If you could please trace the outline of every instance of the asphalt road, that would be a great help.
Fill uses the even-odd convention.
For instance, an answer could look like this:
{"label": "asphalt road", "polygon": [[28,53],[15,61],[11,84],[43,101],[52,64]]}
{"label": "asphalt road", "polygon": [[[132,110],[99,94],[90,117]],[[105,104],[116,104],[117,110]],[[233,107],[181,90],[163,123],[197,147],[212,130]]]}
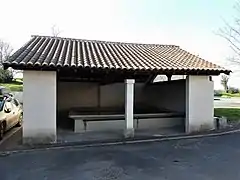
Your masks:
{"label": "asphalt road", "polygon": [[214,100],[214,107],[217,108],[240,108],[240,98],[216,98],[220,100]]}
{"label": "asphalt road", "polygon": [[[229,179],[233,180],[240,179],[240,173],[239,169],[240,163],[240,134],[235,134],[214,138],[208,138],[192,140],[187,140],[140,144],[81,149],[75,148],[71,148],[59,150],[48,150],[39,152],[35,152],[11,155],[6,157],[0,157],[0,180],[31,179],[37,180],[48,179],[68,180],[73,179],[97,179],[111,180],[114,179],[137,179],[141,180],[148,179],[154,180],[169,179],[167,180],[178,179],[210,180],[215,179],[222,180]],[[0,143],[0,150],[11,149],[11,147],[21,140],[22,132],[21,128],[14,128],[5,135],[4,139]],[[240,98],[234,98],[228,99],[224,98],[214,102],[215,108],[240,107]]]}
{"label": "asphalt road", "polygon": [[240,179],[240,134],[233,134],[220,137],[198,139],[171,141],[125,145],[85,148],[86,149],[76,148],[65,148],[67,149],[37,151],[25,153],[14,154],[0,158],[0,180],[7,180],[72,180],[128,180],[132,179],[141,180],[177,180],[181,179],[186,180],[238,180]]}

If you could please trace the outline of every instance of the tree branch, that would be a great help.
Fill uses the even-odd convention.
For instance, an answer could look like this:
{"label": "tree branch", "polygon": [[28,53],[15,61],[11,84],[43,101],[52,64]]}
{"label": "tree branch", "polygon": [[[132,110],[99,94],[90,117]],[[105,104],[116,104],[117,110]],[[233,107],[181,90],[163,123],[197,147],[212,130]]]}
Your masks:
{"label": "tree branch", "polygon": [[226,36],[225,36],[221,34],[218,35],[222,37],[225,39],[235,48],[240,52],[240,48],[238,47],[236,47],[238,46],[234,44],[231,40],[231,39]]}

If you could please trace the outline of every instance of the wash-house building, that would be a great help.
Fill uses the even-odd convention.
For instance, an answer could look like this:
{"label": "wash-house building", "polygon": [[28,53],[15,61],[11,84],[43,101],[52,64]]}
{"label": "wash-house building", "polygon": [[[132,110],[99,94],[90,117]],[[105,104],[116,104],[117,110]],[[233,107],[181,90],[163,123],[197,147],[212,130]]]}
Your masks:
{"label": "wash-house building", "polygon": [[[33,36],[30,40],[13,54],[4,64],[5,68],[11,67],[15,69],[23,70],[23,139],[25,143],[34,142],[55,142],[57,137],[57,127],[64,126],[71,126],[72,130],[77,133],[87,131],[122,130],[122,134],[127,138],[133,137],[136,130],[141,129],[153,129],[181,125],[187,133],[204,130],[213,129],[214,125],[213,97],[214,91],[211,77],[222,73],[229,74],[230,71],[203,59],[186,51],[175,45],[143,44],[100,41],[45,36]],[[156,81],[156,77],[164,77],[165,81]]]}

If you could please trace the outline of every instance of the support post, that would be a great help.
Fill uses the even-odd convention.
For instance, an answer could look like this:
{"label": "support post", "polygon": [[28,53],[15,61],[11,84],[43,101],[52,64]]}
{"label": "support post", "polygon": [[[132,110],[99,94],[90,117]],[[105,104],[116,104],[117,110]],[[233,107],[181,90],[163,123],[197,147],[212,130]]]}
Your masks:
{"label": "support post", "polygon": [[23,144],[37,144],[52,143],[56,141],[56,71],[30,71],[24,70],[23,75],[23,111],[24,109],[23,118]]}
{"label": "support post", "polygon": [[189,75],[186,80],[186,116],[185,129],[187,133],[196,132],[206,130],[210,130],[214,128],[214,91],[213,82],[209,80],[209,76],[196,76],[198,75],[193,76]]}
{"label": "support post", "polygon": [[134,86],[135,80],[133,79],[126,79],[125,82],[125,130],[124,134],[125,138],[130,138],[134,137],[134,117],[133,113],[134,109]]}

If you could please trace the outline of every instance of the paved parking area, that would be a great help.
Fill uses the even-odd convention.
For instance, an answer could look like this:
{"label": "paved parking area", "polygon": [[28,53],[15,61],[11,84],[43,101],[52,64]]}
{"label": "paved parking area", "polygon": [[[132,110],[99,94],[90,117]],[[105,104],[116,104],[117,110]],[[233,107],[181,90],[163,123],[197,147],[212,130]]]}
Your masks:
{"label": "paved parking area", "polygon": [[186,140],[180,140],[150,143],[146,143],[87,148],[70,148],[54,150],[35,151],[26,153],[13,154],[5,157],[0,157],[0,170],[1,180],[24,180],[28,179],[41,180],[55,179],[62,180],[91,180],[124,180],[133,179],[144,180],[148,179],[155,180],[177,180],[181,179],[208,180],[236,180],[240,179],[240,133],[217,137]]}
{"label": "paved parking area", "polygon": [[21,144],[22,138],[22,127],[14,127],[5,134],[3,140],[0,141],[0,151],[6,150],[9,149],[13,149],[19,144]]}

